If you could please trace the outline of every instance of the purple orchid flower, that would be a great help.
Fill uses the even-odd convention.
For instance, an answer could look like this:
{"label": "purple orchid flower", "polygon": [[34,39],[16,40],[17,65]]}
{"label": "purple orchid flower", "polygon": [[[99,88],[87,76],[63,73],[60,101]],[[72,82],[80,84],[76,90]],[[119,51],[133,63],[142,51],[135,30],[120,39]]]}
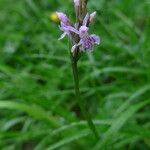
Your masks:
{"label": "purple orchid flower", "polygon": [[95,44],[99,45],[100,43],[100,39],[97,35],[93,34],[90,35],[88,34],[89,28],[84,25],[80,27],[79,31],[79,35],[81,39],[77,45],[78,47],[79,45],[80,50],[83,51],[87,49],[87,50],[92,51],[93,51],[93,47]]}
{"label": "purple orchid flower", "polygon": [[63,39],[67,34],[69,38],[72,39],[71,32],[78,34],[79,34],[79,31],[73,27],[72,27],[68,17],[63,13],[59,12],[56,12],[57,15],[60,21],[60,27],[59,25],[60,31],[61,29],[64,33],[60,36],[59,40]]}

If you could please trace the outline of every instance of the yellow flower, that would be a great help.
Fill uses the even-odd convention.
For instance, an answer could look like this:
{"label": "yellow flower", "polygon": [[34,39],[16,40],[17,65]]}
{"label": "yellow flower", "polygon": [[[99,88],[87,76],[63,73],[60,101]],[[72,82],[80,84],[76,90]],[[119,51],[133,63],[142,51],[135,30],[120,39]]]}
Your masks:
{"label": "yellow flower", "polygon": [[59,20],[58,16],[57,16],[56,12],[54,12],[50,14],[50,19],[54,22],[58,22]]}

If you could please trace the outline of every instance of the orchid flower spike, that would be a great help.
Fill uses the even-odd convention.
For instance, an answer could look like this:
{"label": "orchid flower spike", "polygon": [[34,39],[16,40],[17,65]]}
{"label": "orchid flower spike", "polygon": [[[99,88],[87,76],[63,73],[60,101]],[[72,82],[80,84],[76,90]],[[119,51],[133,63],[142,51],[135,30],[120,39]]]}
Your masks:
{"label": "orchid flower spike", "polygon": [[77,101],[81,109],[81,111],[86,119],[89,126],[89,127],[95,136],[98,141],[99,139],[99,135],[87,110],[80,100],[79,80],[78,75],[78,60],[79,60],[81,56],[81,52],[86,51],[92,52],[93,50],[94,45],[96,45],[100,44],[100,39],[97,35],[93,34],[89,34],[89,26],[94,17],[95,19],[96,12],[92,13],[92,14],[87,13],[87,10],[86,8],[88,0],[74,0],[75,10],[76,18],[76,22],[73,26],[73,23],[72,25],[69,19],[65,14],[61,12],[57,12],[58,17],[60,21],[60,30],[64,31],[60,38],[61,39],[65,37],[67,35],[70,40],[70,45],[71,43],[72,47],[70,54],[71,61],[74,79],[75,87],[76,97],[78,101]]}
{"label": "orchid flower spike", "polygon": [[[74,26],[71,24],[69,19],[64,13],[60,12],[56,12],[58,17],[60,21],[60,30],[62,30],[64,32],[59,39],[61,39],[65,37],[67,35],[74,44],[71,50],[72,53],[73,51],[73,54],[76,50],[81,52],[86,50],[91,52],[93,49],[94,45],[96,45],[100,44],[100,37],[94,34],[89,34],[89,24],[95,19],[96,13],[97,12],[90,13],[92,14],[87,13],[85,17],[82,21],[82,24],[78,22],[75,23],[75,26]],[[82,0],[74,0],[75,7],[80,7],[81,1]],[[78,24],[81,26],[76,26]]]}

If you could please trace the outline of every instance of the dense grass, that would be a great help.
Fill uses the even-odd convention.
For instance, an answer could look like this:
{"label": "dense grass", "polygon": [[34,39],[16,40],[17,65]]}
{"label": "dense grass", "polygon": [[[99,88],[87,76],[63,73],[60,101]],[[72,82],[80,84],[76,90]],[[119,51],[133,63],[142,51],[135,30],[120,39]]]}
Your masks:
{"label": "dense grass", "polygon": [[79,64],[80,78],[80,85],[83,99],[91,113],[100,137],[99,141],[96,140],[82,117],[78,106],[75,100],[72,74],[69,56],[67,40],[56,41],[61,33],[58,28],[58,24],[50,20],[49,15],[56,10],[61,10],[72,16],[74,15],[71,1],[63,0],[0,0],[0,97],[0,150],[52,150],[56,149],[63,150],[127,150],[150,150],[150,66],[150,2],[146,0],[89,0],[88,8],[91,12],[96,10],[98,14],[95,24],[91,27],[91,31],[101,36],[101,45],[95,48],[94,53],[85,53],[81,59]]}

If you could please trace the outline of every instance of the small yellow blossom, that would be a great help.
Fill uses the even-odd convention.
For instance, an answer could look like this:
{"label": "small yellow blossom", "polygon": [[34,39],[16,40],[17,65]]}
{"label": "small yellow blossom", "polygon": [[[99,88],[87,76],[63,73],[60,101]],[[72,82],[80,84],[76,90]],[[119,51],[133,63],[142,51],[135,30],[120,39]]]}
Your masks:
{"label": "small yellow blossom", "polygon": [[50,19],[55,22],[58,22],[59,20],[59,19],[56,13],[54,12],[50,14]]}

